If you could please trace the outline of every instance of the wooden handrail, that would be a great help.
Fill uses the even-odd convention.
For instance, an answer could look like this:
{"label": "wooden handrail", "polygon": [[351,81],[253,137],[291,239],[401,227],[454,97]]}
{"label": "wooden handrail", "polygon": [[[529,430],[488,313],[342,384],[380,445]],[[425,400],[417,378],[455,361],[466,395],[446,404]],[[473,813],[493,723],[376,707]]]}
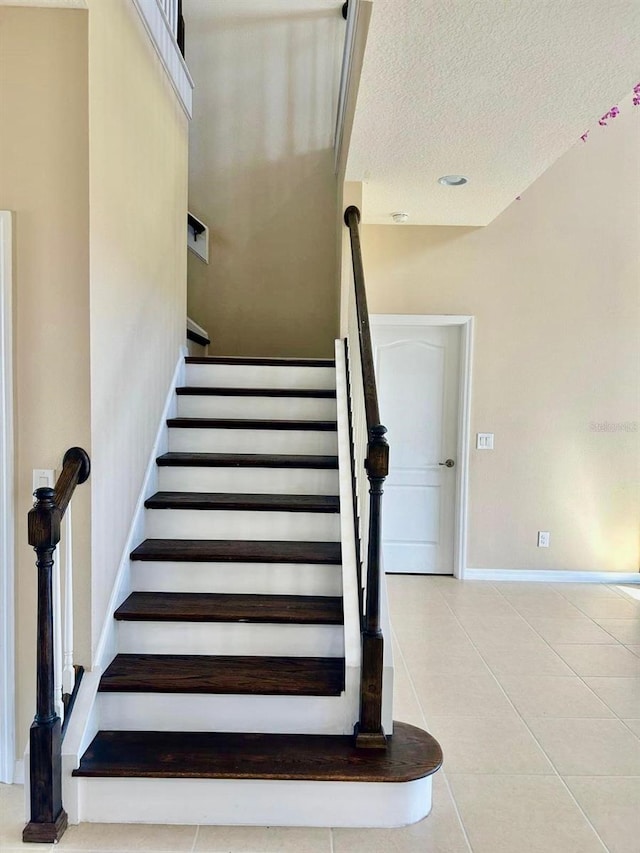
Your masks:
{"label": "wooden handrail", "polygon": [[55,502],[63,517],[77,485],[83,483],[88,479],[90,472],[90,461],[86,452],[82,448],[74,447],[66,451],[63,461],[63,468],[55,486]]}
{"label": "wooden handrail", "polygon": [[350,233],[359,343],[367,434],[367,454],[364,463],[369,484],[369,520],[366,577],[366,605],[362,623],[362,661],[359,722],[356,727],[356,746],[370,748],[385,748],[387,743],[382,724],[382,693],[384,641],[380,621],[381,550],[382,530],[382,499],[384,482],[388,474],[389,446],[385,437],[387,430],[380,422],[378,401],[359,228],[360,212],[356,206],[350,206],[345,210],[344,220]]}
{"label": "wooden handrail", "polygon": [[360,212],[356,206],[351,206],[346,209],[344,219],[350,233],[351,248],[358,322],[359,340],[364,388],[367,428],[369,432],[375,427],[380,427],[380,419],[370,330],[359,228]]}
{"label": "wooden handrail", "polygon": [[38,577],[37,627],[37,669],[36,714],[30,730],[30,820],[23,832],[23,841],[51,843],[59,841],[67,826],[67,816],[62,805],[61,747],[62,743],[61,721],[56,712],[54,689],[54,640],[52,575],[55,549],[60,540],[61,521],[77,485],[85,482],[90,475],[90,459],[83,449],[75,447],[68,450],[64,457],[62,470],[54,488],[43,487],[36,490],[34,507],[28,512],[28,543],[36,550]]}

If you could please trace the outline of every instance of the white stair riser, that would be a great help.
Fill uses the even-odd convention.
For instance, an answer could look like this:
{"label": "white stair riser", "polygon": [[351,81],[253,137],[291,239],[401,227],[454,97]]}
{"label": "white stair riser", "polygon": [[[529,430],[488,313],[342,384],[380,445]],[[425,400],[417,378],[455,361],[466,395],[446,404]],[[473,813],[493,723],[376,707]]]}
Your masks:
{"label": "white stair riser", "polygon": [[203,428],[169,428],[169,450],[180,452],[300,454],[337,455],[336,431],[264,429],[204,429]]}
{"label": "white stair riser", "polygon": [[201,417],[237,419],[256,418],[283,420],[336,420],[336,399],[314,398],[279,397],[212,396],[206,395],[177,395],[178,415],[182,417]]}
{"label": "white stair riser", "polygon": [[160,466],[158,470],[158,490],[165,491],[274,494],[339,495],[338,474],[337,470],[325,469],[209,467],[188,467]]}
{"label": "white stair riser", "polygon": [[277,512],[265,511],[147,509],[145,513],[145,528],[147,537],[170,539],[207,539],[299,541],[340,541],[340,521],[338,513]]}
{"label": "white stair riser", "polygon": [[99,725],[101,730],[162,731],[201,731],[318,734],[352,734],[355,720],[347,720],[347,705],[345,697],[299,696],[217,695],[152,693],[102,693],[98,695]]}
{"label": "white stair riser", "polygon": [[335,367],[315,367],[268,365],[190,364],[186,364],[185,385],[205,387],[227,387],[283,389],[335,389]]}
{"label": "white stair riser", "polygon": [[138,591],[246,594],[264,594],[342,596],[342,566],[336,565],[249,563],[173,562],[131,561],[131,589]]}
{"label": "white stair riser", "polygon": [[322,782],[308,781],[109,778],[78,778],[80,811],[79,819],[86,822],[217,825],[364,827],[385,827],[402,826],[419,821],[430,813],[432,800],[432,776],[411,782],[401,783]]}
{"label": "white stair riser", "polygon": [[342,625],[294,625],[210,622],[118,621],[118,651],[123,654],[233,655],[248,656],[341,657],[344,653],[344,631]]}

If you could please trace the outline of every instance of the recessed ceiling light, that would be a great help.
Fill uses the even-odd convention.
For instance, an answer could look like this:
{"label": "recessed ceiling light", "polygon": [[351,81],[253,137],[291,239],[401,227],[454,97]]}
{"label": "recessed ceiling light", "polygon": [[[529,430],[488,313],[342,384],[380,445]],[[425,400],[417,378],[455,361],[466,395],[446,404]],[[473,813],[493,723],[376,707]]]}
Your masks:
{"label": "recessed ceiling light", "polygon": [[468,178],[464,176],[460,175],[446,175],[438,178],[438,183],[442,185],[452,187],[456,187],[464,185],[468,183]]}

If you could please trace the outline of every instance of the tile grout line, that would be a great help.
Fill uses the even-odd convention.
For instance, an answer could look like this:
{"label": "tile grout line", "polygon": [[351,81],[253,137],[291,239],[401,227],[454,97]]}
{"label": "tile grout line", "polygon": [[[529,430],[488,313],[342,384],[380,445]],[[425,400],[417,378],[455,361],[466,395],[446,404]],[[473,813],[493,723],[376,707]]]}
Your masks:
{"label": "tile grout line", "polygon": [[[560,592],[560,594],[564,600],[568,602],[578,610],[579,610],[581,614],[592,622],[595,626],[599,628],[611,637],[615,644],[625,646],[625,644],[623,643],[608,630],[597,622],[595,617],[592,616],[580,607],[580,605],[570,600]],[[599,617],[605,619],[610,618],[614,619],[619,618],[629,618],[630,621],[635,621],[633,617]],[[627,599],[616,591],[616,593],[621,600],[625,600]],[[590,645],[605,645],[603,644],[587,644]],[[607,588],[611,588],[608,585]]]}
{"label": "tile grout line", "polygon": [[[530,735],[549,763],[558,779],[581,814],[607,853],[611,853],[610,849],[604,842],[597,830],[569,788],[556,766],[542,746],[502,686],[499,680],[485,659],[480,648],[479,649],[455,612],[449,605],[444,596],[442,596],[447,607],[489,670],[491,676],[504,696],[526,728]],[[527,621],[512,605],[499,589],[491,585],[521,619],[528,625]],[[514,774],[518,775],[531,775],[529,774]]]}
{"label": "tile grout line", "polygon": [[330,826],[329,831],[329,835],[330,853],[334,853],[334,838],[333,834],[334,832],[334,828]]}
{"label": "tile grout line", "polygon": [[[542,745],[504,689],[496,675],[491,670],[491,673],[496,683],[515,712],[522,722],[541,751],[549,762],[561,784],[568,794],[570,799],[576,806],[578,810],[582,815],[607,853],[611,853],[610,848],[606,845],[590,819],[559,772],[555,764]],[[535,630],[524,617],[516,609],[502,592],[494,586],[497,592],[521,619],[535,631]],[[480,656],[484,658],[481,650],[477,647],[461,622],[457,620]],[[453,615],[457,619],[455,612],[449,608]],[[542,638],[545,643],[551,648],[547,641]]]}
{"label": "tile grout line", "polygon": [[[628,731],[635,737],[640,740],[640,737],[625,721],[606,700],[599,696],[584,679],[589,677],[593,678],[600,677],[609,677],[613,678],[620,677],[624,678],[626,677],[633,678],[638,676],[583,676],[576,672],[573,666],[566,661],[553,647],[528,619],[517,611],[514,606],[514,611],[518,614],[551,650],[555,654],[565,663],[583,685],[594,697],[605,705],[613,714],[613,718],[621,723],[627,731]],[[607,646],[610,644],[584,643],[568,643],[567,645],[574,645]],[[593,617],[581,610],[580,612],[596,626],[600,627]],[[595,719],[606,720],[612,718],[606,717],[584,717],[578,719]],[[618,639],[612,636],[615,645],[626,648]],[[506,596],[502,596],[512,608],[513,606]],[[579,609],[578,605],[562,596],[567,601],[575,606]],[[497,593],[502,594],[499,589]],[[606,629],[602,628],[607,634]]]}
{"label": "tile grout line", "polygon": [[200,832],[200,825],[196,825],[196,830],[194,838],[191,849],[191,853],[196,850],[196,847]]}
{"label": "tile grout line", "polygon": [[[429,728],[422,704],[416,690],[414,682],[406,660],[400,644],[400,641],[392,625],[391,627],[392,635],[395,639],[399,654],[405,669],[410,686],[420,712],[426,730],[430,729]],[[461,815],[447,775],[443,769],[442,773],[444,782],[450,797],[460,827],[470,853],[474,853],[473,848]],[[432,810],[433,808],[433,791],[432,793]]]}

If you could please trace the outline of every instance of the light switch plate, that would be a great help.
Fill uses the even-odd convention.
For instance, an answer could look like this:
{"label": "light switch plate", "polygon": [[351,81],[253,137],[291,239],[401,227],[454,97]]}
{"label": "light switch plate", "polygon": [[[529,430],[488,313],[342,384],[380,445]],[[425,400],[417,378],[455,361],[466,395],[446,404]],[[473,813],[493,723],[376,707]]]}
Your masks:
{"label": "light switch plate", "polygon": [[481,450],[494,450],[494,433],[477,433],[476,444],[476,449]]}
{"label": "light switch plate", "polygon": [[33,469],[33,477],[32,484],[34,493],[38,488],[45,487],[49,487],[53,488],[55,485],[55,470],[51,469]]}

